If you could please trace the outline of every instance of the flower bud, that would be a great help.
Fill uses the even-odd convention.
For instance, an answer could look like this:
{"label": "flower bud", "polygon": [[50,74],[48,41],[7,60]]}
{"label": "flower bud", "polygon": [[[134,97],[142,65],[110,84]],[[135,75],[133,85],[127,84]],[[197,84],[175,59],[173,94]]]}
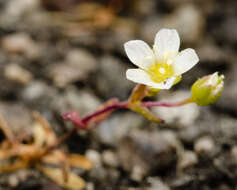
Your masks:
{"label": "flower bud", "polygon": [[215,103],[218,99],[219,98],[224,87],[224,83],[223,78],[224,80],[224,75],[218,76],[218,74],[216,71],[215,73],[211,75],[205,76],[199,79],[193,84],[191,89],[192,97],[192,101],[196,103],[197,105],[204,106]]}

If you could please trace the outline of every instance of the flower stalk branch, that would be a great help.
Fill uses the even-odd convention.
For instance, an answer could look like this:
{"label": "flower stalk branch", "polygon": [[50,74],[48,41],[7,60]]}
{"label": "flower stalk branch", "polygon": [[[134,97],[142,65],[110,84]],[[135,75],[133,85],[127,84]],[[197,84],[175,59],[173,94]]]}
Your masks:
{"label": "flower stalk branch", "polygon": [[[129,109],[129,102],[127,101],[120,101],[122,102],[117,102],[112,105],[106,106],[102,109],[84,117],[85,118],[80,118],[79,114],[78,113],[74,111],[70,111],[62,115],[63,119],[66,120],[71,121],[76,127],[77,128],[71,130],[80,129],[88,130],[90,128],[86,126],[90,121],[99,116],[108,112],[114,111],[118,109]],[[153,101],[155,102],[149,101],[145,101],[140,103],[141,106],[145,108],[156,107],[174,107],[181,106],[186,104],[191,103],[190,98],[179,102],[173,103],[161,102]],[[70,131],[69,131],[70,133],[72,132]]]}
{"label": "flower stalk branch", "polygon": [[75,128],[70,131],[59,139],[58,144],[59,144],[69,137],[73,130],[88,130],[104,120],[113,112],[118,109],[129,109],[141,115],[150,121],[158,123],[164,123],[164,120],[153,114],[150,109],[152,107],[175,107],[184,105],[190,103],[195,103],[200,106],[205,106],[214,103],[220,96],[224,86],[223,75],[219,76],[217,72],[199,79],[192,85],[190,98],[175,103],[171,103],[151,101],[142,101],[146,97],[152,97],[159,93],[160,90],[167,90],[181,81],[183,74],[191,69],[199,62],[199,58],[194,49],[188,48],[179,52],[180,44],[180,38],[178,32],[174,29],[162,29],[156,33],[152,49],[146,42],[139,40],[132,40],[124,44],[125,51],[128,57],[133,64],[139,68],[133,69],[128,69],[126,73],[126,78],[136,83],[137,83],[130,96],[127,101],[120,101],[116,98],[108,101],[100,108],[92,113],[82,118],[80,116],[76,111],[70,111],[62,115],[63,119],[71,122],[74,124]]}

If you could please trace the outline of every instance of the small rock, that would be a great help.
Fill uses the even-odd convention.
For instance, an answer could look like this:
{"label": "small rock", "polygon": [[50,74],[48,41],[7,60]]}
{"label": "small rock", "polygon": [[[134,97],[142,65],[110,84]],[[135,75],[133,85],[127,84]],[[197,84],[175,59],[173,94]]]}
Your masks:
{"label": "small rock", "polygon": [[75,110],[80,113],[81,116],[87,115],[87,114],[91,113],[99,108],[102,104],[100,100],[91,92],[86,90],[80,91],[75,88],[71,87],[69,87],[63,95],[64,96],[62,96],[54,101],[53,100],[53,105],[55,110],[58,110],[58,112],[65,112],[69,110]]}
{"label": "small rock", "polygon": [[4,70],[4,74],[7,79],[11,81],[18,82],[18,83],[26,85],[27,84],[30,82],[31,82],[33,76],[32,75],[30,72],[24,69],[17,64],[10,64],[6,65],[6,66]]}
{"label": "small rock", "polygon": [[69,84],[73,82],[80,81],[87,79],[89,73],[95,71],[97,67],[96,60],[91,54],[84,50],[80,49],[74,49],[70,51],[69,51],[64,62],[63,63],[55,64],[49,67],[49,72],[51,77],[54,81],[56,85],[60,87],[64,87]]}
{"label": "small rock", "polygon": [[97,90],[99,94],[107,99],[108,98],[117,97],[123,99],[127,98],[128,95],[131,90],[131,89],[134,84],[126,79],[125,75],[127,67],[124,66],[119,60],[109,56],[104,56],[100,61],[100,63],[98,71],[94,76],[92,76],[90,81],[95,88],[95,90]]}
{"label": "small rock", "polygon": [[236,44],[237,42],[237,21],[235,16],[225,16],[225,19],[221,22],[219,22],[217,26],[213,29],[215,30],[210,32],[213,33],[216,38],[216,39],[221,40],[225,43]]}
{"label": "small rock", "polygon": [[90,172],[89,175],[92,178],[96,178],[94,179],[101,181],[101,180],[105,181],[108,176],[108,172],[107,169],[104,168],[102,164],[102,161],[101,154],[95,150],[90,149],[86,151],[86,157],[90,160],[91,160],[94,165],[94,166]]}
{"label": "small rock", "polygon": [[117,156],[114,152],[107,150],[103,152],[102,155],[102,159],[104,163],[105,164],[111,167],[115,168],[119,166],[119,161]]}
{"label": "small rock", "polygon": [[18,17],[22,16],[25,12],[35,10],[33,9],[39,8],[39,0],[20,0],[22,1],[14,0],[10,0],[8,4],[7,5],[5,14],[7,14],[9,16],[14,17]]}
{"label": "small rock", "polygon": [[175,28],[180,34],[182,40],[186,43],[195,43],[199,42],[202,37],[204,25],[205,21],[201,12],[198,7],[195,6],[190,4],[185,4],[187,5],[183,5],[176,9],[174,13],[164,18],[163,25],[164,26],[170,28]]}
{"label": "small rock", "polygon": [[140,118],[137,114],[131,113],[127,113],[125,114],[121,114],[113,115],[111,116],[100,124],[96,130],[96,134],[99,138],[100,141],[105,144],[112,146],[117,146],[119,141],[125,136],[127,135],[128,131],[129,131],[133,128],[137,128],[141,126],[143,121],[141,117]]}
{"label": "small rock", "polygon": [[90,182],[87,182],[86,185],[86,190],[95,190],[94,183]]}
{"label": "small rock", "polygon": [[[154,112],[158,115],[163,119],[169,124],[173,124],[177,125],[174,127],[182,126],[187,127],[195,123],[195,121],[198,117],[200,113],[200,108],[195,104],[190,104],[182,106],[168,108],[164,107],[157,107],[153,108]],[[169,94],[164,98],[159,99],[159,101],[164,102],[178,102],[187,98],[190,96],[190,92],[188,91],[177,91],[173,94]]]}
{"label": "small rock", "polygon": [[147,20],[144,23],[143,27],[141,27],[139,32],[141,36],[141,39],[147,42],[152,48],[152,46],[154,42],[154,38],[156,34],[162,27],[163,23],[162,24],[163,19],[159,16],[155,15],[156,16],[149,16]]}
{"label": "small rock", "polygon": [[162,133],[151,133],[143,131],[133,131],[130,133],[120,141],[118,149],[118,153],[121,163],[122,167],[126,170],[132,172],[134,170],[138,173],[140,177],[144,176],[148,171],[152,170],[163,169],[169,167],[174,163],[176,155],[176,147],[173,146],[173,140],[167,139],[166,135],[162,135]]}
{"label": "small rock", "polygon": [[200,138],[195,142],[194,147],[194,149],[197,154],[200,155],[212,156],[216,153],[216,149],[214,140],[210,137],[209,136],[205,136]]}
{"label": "small rock", "polygon": [[143,16],[149,16],[153,14],[156,14],[157,8],[156,10],[157,5],[157,1],[144,1],[138,0],[140,1],[136,1],[135,8],[136,14],[139,14]]}
{"label": "small rock", "polygon": [[90,149],[86,151],[86,154],[85,154],[88,159],[93,162],[93,164],[97,167],[102,165],[102,161],[100,153],[95,150]]}
{"label": "small rock", "polygon": [[141,166],[137,165],[135,165],[132,169],[130,177],[131,177],[131,179],[137,182],[141,182],[145,176],[146,174],[146,170],[143,170],[145,169]]}
{"label": "small rock", "polygon": [[237,166],[237,146],[236,145],[232,147],[231,152],[231,159],[233,163]]}
{"label": "small rock", "polygon": [[150,177],[149,176],[148,181],[151,185],[151,189],[150,187],[149,190],[170,190],[169,186],[163,182],[160,178],[154,177]]}
{"label": "small rock", "polygon": [[35,43],[27,34],[23,33],[17,33],[15,34],[11,34],[7,36],[5,36],[2,40],[2,45],[3,49],[10,53],[15,54],[22,54],[26,56],[27,58],[32,59],[36,59],[40,57],[41,53],[41,49],[38,44]]}
{"label": "small rock", "polygon": [[[220,66],[223,66],[230,62],[229,57],[230,57],[229,53],[220,48],[213,43],[214,42],[209,41],[205,41],[197,50],[199,57],[201,57],[203,62],[208,63],[208,65],[211,69],[212,68]],[[206,66],[205,64],[204,66]]]}
{"label": "small rock", "polygon": [[190,151],[184,151],[181,155],[179,159],[178,166],[178,167],[182,172],[185,169],[189,168],[193,166],[198,163],[198,159],[196,154],[194,152]]}
{"label": "small rock", "polygon": [[32,118],[30,112],[25,106],[18,104],[11,103],[6,103],[0,102],[0,113],[4,119],[8,124],[8,125],[15,135],[22,137],[28,136],[31,132]]}
{"label": "small rock", "polygon": [[48,109],[52,106],[55,99],[57,99],[58,95],[56,90],[45,83],[41,81],[37,81],[32,82],[27,86],[24,89],[21,93],[21,98],[28,104],[32,106],[36,106],[37,108],[41,106]]}
{"label": "small rock", "polygon": [[10,175],[8,179],[9,180],[8,183],[11,188],[14,188],[18,186],[19,182],[19,180],[17,176],[15,175]]}
{"label": "small rock", "polygon": [[237,80],[237,74],[236,76],[237,70],[237,68],[235,64],[233,66],[232,64],[229,70],[230,71],[227,76],[225,80],[225,88],[222,93],[220,98],[216,103],[217,106],[222,110],[224,110],[230,112],[237,113],[237,103],[236,99],[237,95],[237,86],[235,81]]}
{"label": "small rock", "polygon": [[178,131],[179,137],[184,143],[191,145],[193,144],[193,140],[194,141],[199,137],[200,137],[203,132],[198,126],[192,125],[194,126],[183,128],[182,129]]}

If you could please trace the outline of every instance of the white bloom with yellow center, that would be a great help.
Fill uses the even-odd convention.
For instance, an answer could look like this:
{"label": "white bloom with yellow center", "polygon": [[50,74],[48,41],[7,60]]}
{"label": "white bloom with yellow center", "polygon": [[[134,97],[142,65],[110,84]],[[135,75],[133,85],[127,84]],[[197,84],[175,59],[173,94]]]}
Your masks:
{"label": "white bloom with yellow center", "polygon": [[180,43],[180,39],[178,34],[176,30],[172,29],[161,29],[156,35],[153,50],[143,41],[139,40],[135,40],[129,41],[124,44],[125,50],[128,57],[132,63],[139,67],[139,69],[128,69],[126,73],[126,77],[130,80],[137,83],[143,84],[155,89],[168,89],[172,87],[180,77],[184,73],[189,70],[195,65],[196,65],[199,59],[194,49],[189,48],[179,52]]}

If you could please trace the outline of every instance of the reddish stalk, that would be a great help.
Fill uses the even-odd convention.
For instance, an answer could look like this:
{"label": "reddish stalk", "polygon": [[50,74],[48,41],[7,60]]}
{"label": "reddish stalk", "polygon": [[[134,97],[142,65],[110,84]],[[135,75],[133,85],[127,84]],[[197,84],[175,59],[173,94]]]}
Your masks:
{"label": "reddish stalk", "polygon": [[[121,102],[117,102],[112,105],[106,106],[102,109],[82,118],[80,116],[77,112],[73,111],[70,111],[62,115],[62,116],[64,120],[68,120],[74,123],[76,127],[71,130],[67,133],[61,137],[59,139],[56,145],[57,146],[67,139],[72,133],[74,130],[79,129],[87,130],[89,129],[87,125],[88,122],[95,117],[110,111],[118,109],[123,109],[123,108],[127,109],[128,107],[128,101],[125,101]],[[141,102],[141,106],[149,108],[150,107],[172,107],[181,106],[191,102],[191,100],[190,98],[183,101],[175,103],[155,102],[149,101],[145,102]]]}
{"label": "reddish stalk", "polygon": [[82,119],[82,123],[86,123],[93,118],[94,118],[94,117],[107,112],[115,109],[127,108],[128,102],[126,101],[122,102],[115,103],[114,105],[112,105],[108,106],[103,109],[93,113],[87,116]]}
{"label": "reddish stalk", "polygon": [[187,99],[186,99],[180,102],[174,103],[157,102],[148,101],[146,102],[142,102],[142,106],[147,107],[175,107],[184,105],[188,103],[191,103],[191,99],[189,98]]}

